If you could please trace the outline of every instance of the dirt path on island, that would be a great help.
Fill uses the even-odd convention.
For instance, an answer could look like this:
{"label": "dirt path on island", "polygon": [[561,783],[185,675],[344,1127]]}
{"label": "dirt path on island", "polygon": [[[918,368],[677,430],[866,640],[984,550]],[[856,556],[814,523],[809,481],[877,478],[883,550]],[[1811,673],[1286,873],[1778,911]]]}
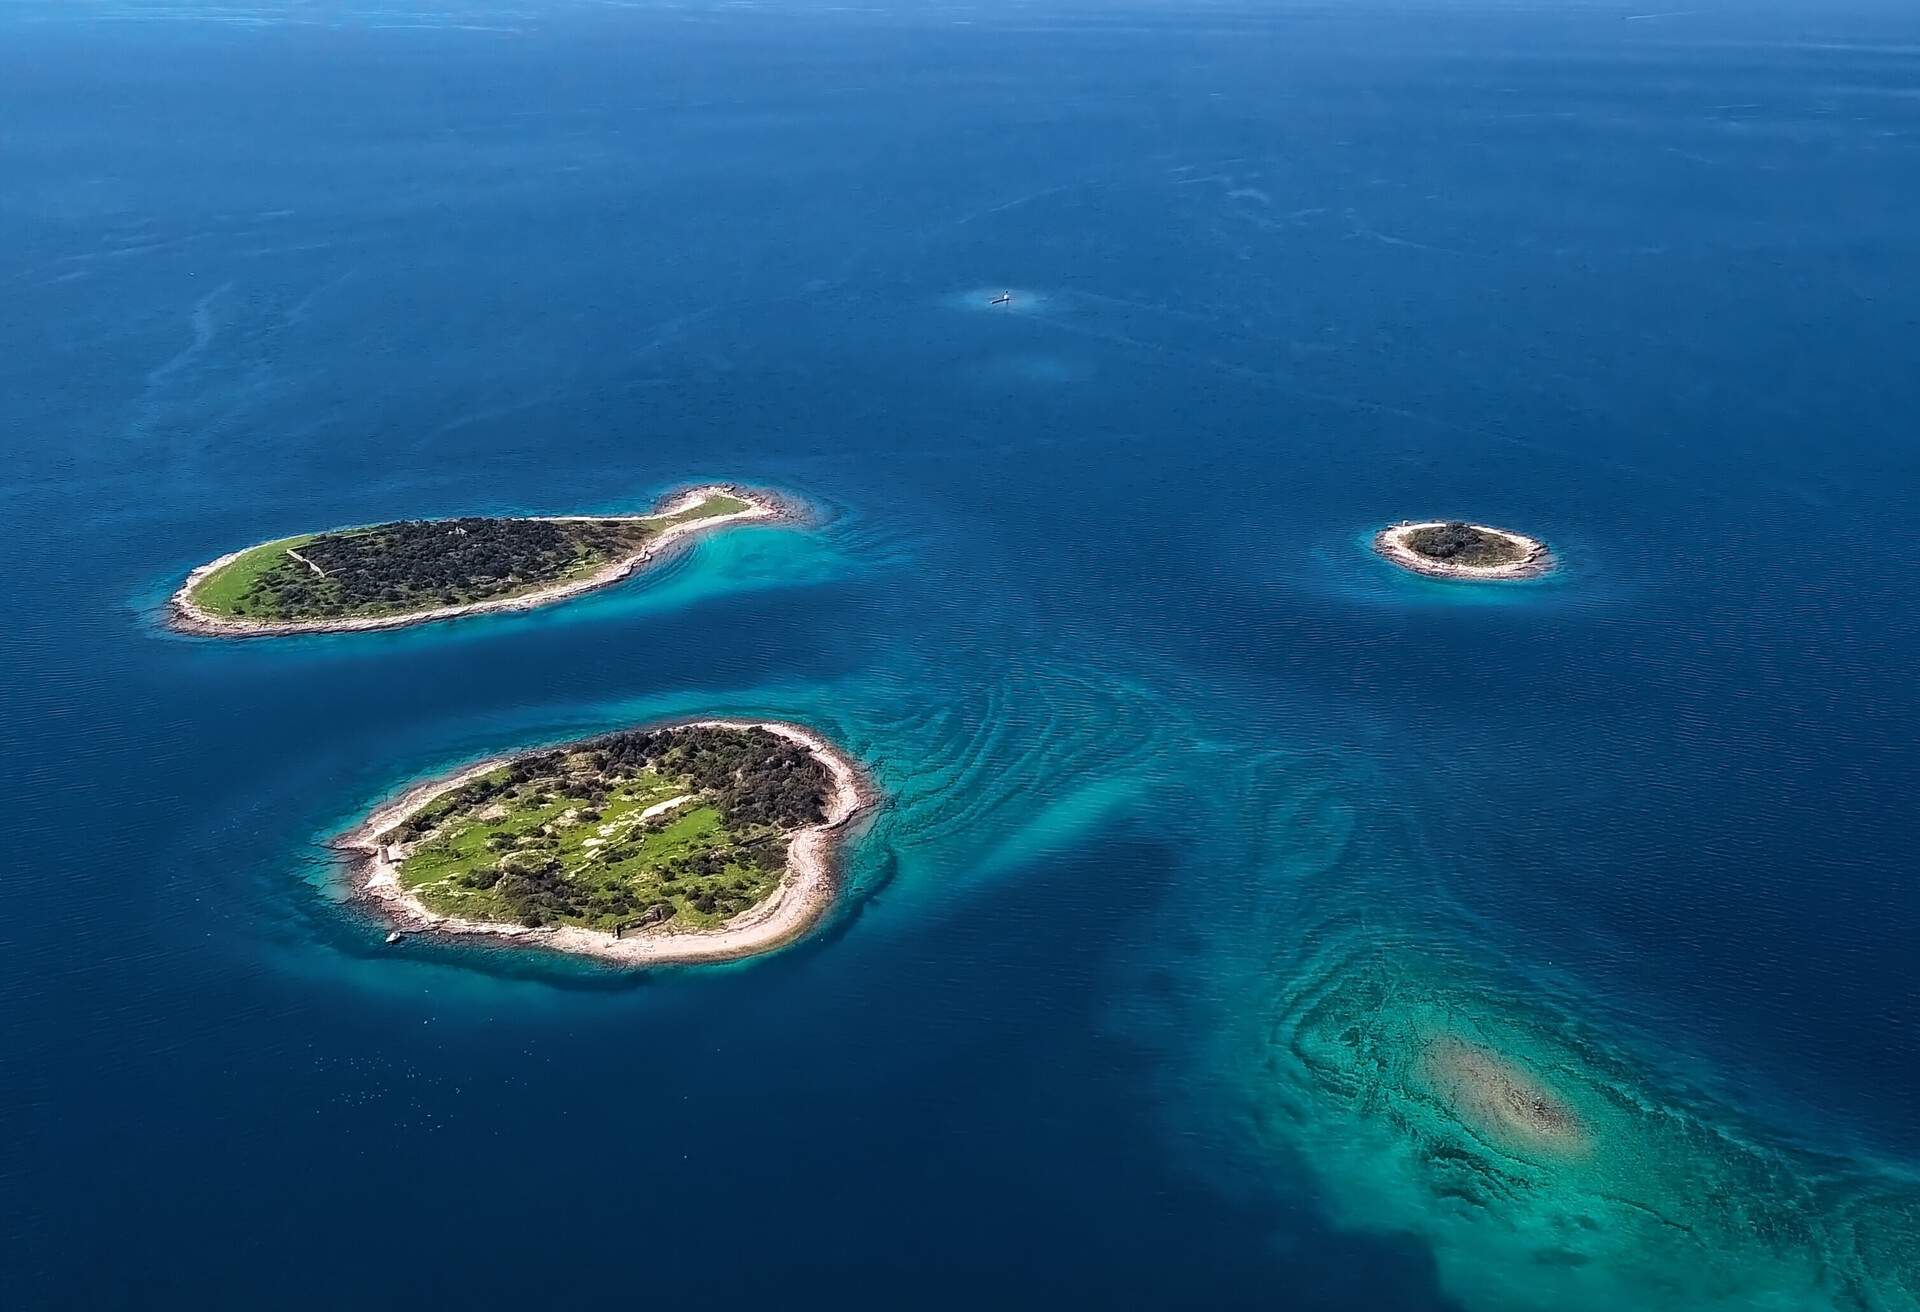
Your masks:
{"label": "dirt path on island", "polygon": [[326,571],[316,563],[301,554],[293,548],[286,548],[286,554],[294,560],[310,569],[314,574],[323,579],[328,577]]}

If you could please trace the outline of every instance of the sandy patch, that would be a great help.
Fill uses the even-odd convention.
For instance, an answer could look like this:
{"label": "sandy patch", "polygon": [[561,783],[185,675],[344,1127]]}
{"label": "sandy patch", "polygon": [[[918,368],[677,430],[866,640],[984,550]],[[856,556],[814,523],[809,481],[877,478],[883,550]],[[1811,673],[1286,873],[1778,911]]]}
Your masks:
{"label": "sandy patch", "polygon": [[1589,1146],[1589,1138],[1569,1105],[1521,1065],[1492,1050],[1453,1037],[1435,1040],[1422,1056],[1422,1072],[1444,1102],[1477,1129],[1512,1144],[1566,1154],[1584,1152]]}

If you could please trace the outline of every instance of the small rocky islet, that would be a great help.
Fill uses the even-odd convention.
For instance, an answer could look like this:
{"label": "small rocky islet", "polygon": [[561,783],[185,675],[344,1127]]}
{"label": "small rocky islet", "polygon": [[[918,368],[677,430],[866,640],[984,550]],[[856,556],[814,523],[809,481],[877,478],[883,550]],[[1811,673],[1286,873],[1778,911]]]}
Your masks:
{"label": "small rocky islet", "polygon": [[1543,542],[1510,530],[1456,520],[1403,521],[1380,530],[1373,539],[1374,550],[1394,565],[1432,578],[1492,581],[1534,578],[1551,569],[1552,555]]}

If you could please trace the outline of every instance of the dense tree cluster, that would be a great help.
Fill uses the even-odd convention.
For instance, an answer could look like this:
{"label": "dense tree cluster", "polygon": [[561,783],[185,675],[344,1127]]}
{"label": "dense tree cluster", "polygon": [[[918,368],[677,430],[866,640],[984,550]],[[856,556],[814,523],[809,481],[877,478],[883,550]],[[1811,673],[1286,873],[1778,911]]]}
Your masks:
{"label": "dense tree cluster", "polygon": [[604,752],[610,765],[635,769],[649,763],[663,773],[683,777],[713,797],[731,828],[763,826],[791,829],[819,823],[824,817],[829,776],[826,768],[801,745],[761,728],[692,727],[618,733],[594,742],[596,753]]}
{"label": "dense tree cluster", "polygon": [[1407,545],[1413,550],[1432,559],[1460,565],[1487,566],[1509,563],[1519,558],[1521,551],[1511,540],[1499,535],[1484,532],[1464,522],[1451,522],[1416,530],[1407,536]]}
{"label": "dense tree cluster", "polygon": [[468,603],[561,578],[576,567],[625,554],[643,541],[647,531],[634,525],[591,520],[559,522],[526,519],[470,517],[443,521],[408,521],[321,535],[298,549],[300,559],[287,555],[253,581],[239,608],[243,613],[284,618],[315,618]]}

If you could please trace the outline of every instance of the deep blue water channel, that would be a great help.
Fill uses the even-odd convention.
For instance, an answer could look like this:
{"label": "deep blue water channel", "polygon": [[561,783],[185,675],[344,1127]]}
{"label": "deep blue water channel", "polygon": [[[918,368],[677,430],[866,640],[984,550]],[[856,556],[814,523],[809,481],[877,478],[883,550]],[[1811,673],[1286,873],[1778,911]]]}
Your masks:
{"label": "deep blue water channel", "polygon": [[[7,612],[0,626],[0,1042],[5,1302],[20,1307],[666,1306],[1892,1310],[1920,1308],[1920,992],[1913,979],[1920,644],[1912,518],[1920,499],[1920,11],[1863,4],[1454,3],[828,6],[397,0],[9,0],[0,6],[0,465]],[[489,753],[688,712],[765,713],[813,723],[870,763],[891,801],[852,853],[843,911],[803,945],[754,964],[631,977],[534,953],[403,943],[346,905],[324,841],[407,781]],[[264,537],[415,515],[628,510],[699,478],[749,480],[807,499],[815,524],[717,535],[640,580],[558,608],[391,633],[223,644],[169,634],[160,606],[192,565]],[[1555,546],[1554,575],[1505,589],[1401,576],[1366,550],[1374,525],[1430,514],[1510,524]],[[1433,1090],[1434,1044],[1469,1044],[1527,1068],[1574,1106],[1590,1144],[1572,1156],[1499,1140]]]}

